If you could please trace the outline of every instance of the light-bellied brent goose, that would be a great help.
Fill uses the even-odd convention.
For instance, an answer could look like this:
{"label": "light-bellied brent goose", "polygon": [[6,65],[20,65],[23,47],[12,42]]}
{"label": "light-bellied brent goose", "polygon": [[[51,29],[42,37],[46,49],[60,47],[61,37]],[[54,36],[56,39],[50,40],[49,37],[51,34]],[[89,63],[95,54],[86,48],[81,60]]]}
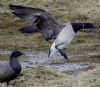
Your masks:
{"label": "light-bellied brent goose", "polygon": [[13,80],[14,79],[20,74],[21,70],[21,66],[17,59],[17,57],[22,56],[20,55],[24,55],[22,52],[18,51],[13,51],[10,57],[10,61],[9,62],[5,61],[0,61],[0,82],[7,82],[7,86],[9,84],[10,80]]}
{"label": "light-bellied brent goose", "polygon": [[29,21],[29,24],[19,30],[22,32],[40,32],[47,41],[51,39],[56,38],[56,39],[52,45],[49,53],[49,57],[52,57],[57,51],[58,50],[61,54],[63,56],[66,58],[68,58],[66,54],[60,49],[62,49],[67,45],[70,43],[74,36],[77,31],[84,28],[88,29],[95,28],[97,27],[92,23],[66,23],[65,25],[57,23],[51,15],[47,11],[37,8],[28,7],[16,5],[10,5],[10,9],[14,10],[13,11],[12,13],[19,17],[19,18],[26,19],[24,20]]}

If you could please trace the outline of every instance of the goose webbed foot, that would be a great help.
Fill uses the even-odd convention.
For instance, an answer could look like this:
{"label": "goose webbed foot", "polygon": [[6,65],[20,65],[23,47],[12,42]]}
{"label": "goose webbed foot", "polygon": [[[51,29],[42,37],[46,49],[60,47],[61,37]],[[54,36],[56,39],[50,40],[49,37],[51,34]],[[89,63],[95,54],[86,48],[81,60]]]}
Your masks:
{"label": "goose webbed foot", "polygon": [[60,45],[56,45],[55,48],[60,52],[61,56],[62,56],[66,59],[68,60],[67,54],[57,47]]}

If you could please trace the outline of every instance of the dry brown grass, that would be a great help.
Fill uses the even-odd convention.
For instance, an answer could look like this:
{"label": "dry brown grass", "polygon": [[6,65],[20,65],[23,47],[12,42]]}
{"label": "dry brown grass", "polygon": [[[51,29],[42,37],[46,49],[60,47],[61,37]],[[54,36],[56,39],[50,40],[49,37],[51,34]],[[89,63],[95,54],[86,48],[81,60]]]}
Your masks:
{"label": "dry brown grass", "polygon": [[10,86],[8,87],[99,87],[100,85],[100,68],[97,68],[93,70],[90,70],[86,72],[82,72],[79,74],[75,76],[71,75],[70,75],[59,73],[56,71],[52,69],[47,68],[42,66],[38,66],[34,68],[24,68],[22,72],[25,75],[21,77],[19,77],[19,78],[15,80],[10,82]]}
{"label": "dry brown grass", "polygon": [[[77,20],[82,21],[88,21],[97,23],[100,27],[100,0],[0,0],[0,48],[7,49],[33,49],[37,50],[37,49],[41,50],[48,49],[51,43],[47,43],[40,35],[34,35],[22,34],[18,32],[17,32],[19,27],[20,28],[24,23],[23,21],[18,19],[16,16],[12,15],[10,10],[9,9],[8,5],[11,4],[17,4],[34,7],[38,7],[44,9],[52,14],[57,21],[62,21],[64,22],[69,21],[73,21]],[[27,68],[23,69],[24,76],[20,77],[17,79],[11,82],[10,85],[12,87],[100,87],[100,68],[94,69],[96,70],[92,70],[85,72],[84,72],[74,77],[75,76],[70,76],[65,74],[59,73],[54,70],[46,68],[47,67],[38,67],[34,68]],[[77,34],[77,36],[69,46],[67,49],[67,52],[73,53],[90,52],[100,52],[100,36],[97,35],[97,33],[85,33],[81,32]]]}
{"label": "dry brown grass", "polygon": [[[56,19],[59,21],[65,22],[66,21],[76,21],[74,20],[85,21],[96,22],[99,26],[100,22],[98,18],[100,18],[99,12],[100,14],[100,1],[98,0],[63,0],[0,0],[0,48],[7,49],[37,49],[39,48],[41,50],[48,49],[49,45],[49,43],[46,43],[44,39],[37,35],[30,35],[24,34],[24,35],[18,32],[17,32],[20,27],[26,23],[22,20],[21,20],[12,14],[11,15],[11,10],[9,8],[9,4],[18,4],[28,6],[41,8],[46,10],[51,13],[54,17]],[[82,50],[89,48],[89,50],[97,50],[98,48],[99,50],[100,46],[97,47],[96,47],[100,43],[99,37],[95,37],[96,33],[94,34],[83,33],[79,33],[75,39],[74,39],[73,43],[69,46],[68,50],[72,49],[76,47],[78,47],[78,49],[83,48]],[[93,40],[90,39],[94,38],[93,39]],[[93,48],[93,49],[91,48],[92,46]],[[87,45],[90,44],[89,46]],[[95,44],[95,46],[93,45]],[[42,47],[44,48],[41,48]]]}

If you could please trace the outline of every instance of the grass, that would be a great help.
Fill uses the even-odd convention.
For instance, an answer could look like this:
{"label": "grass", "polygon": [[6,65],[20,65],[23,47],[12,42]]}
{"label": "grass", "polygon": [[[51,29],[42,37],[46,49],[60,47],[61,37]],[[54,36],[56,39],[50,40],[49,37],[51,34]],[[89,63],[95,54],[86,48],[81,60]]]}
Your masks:
{"label": "grass", "polygon": [[[50,46],[52,41],[50,42],[46,42],[43,37],[39,34],[22,34],[18,32],[2,32],[4,33],[0,33],[0,48],[5,49],[13,49],[11,50],[20,49],[26,49],[41,50],[46,50],[46,51],[48,50]],[[96,33],[91,33],[79,32],[74,39],[71,44],[67,47],[66,51],[70,53],[70,52],[73,53],[79,53],[87,51],[94,52],[100,52],[100,41],[99,37],[95,37],[97,36]],[[72,50],[73,49],[75,50]]]}
{"label": "grass", "polygon": [[100,62],[100,55],[85,55],[85,54],[82,56],[78,56],[71,58],[68,59],[70,60],[62,59],[54,59],[52,62],[52,64],[59,64],[70,63],[74,63],[87,62],[91,63],[96,62],[94,63]]}
{"label": "grass", "polygon": [[[15,33],[11,33],[7,34],[9,33],[5,33],[1,35],[0,36],[0,40],[1,44],[0,42],[0,48],[5,49],[14,49],[12,50],[19,49],[35,49],[33,50],[37,49],[38,51],[38,49],[43,50],[47,48],[48,46],[48,45],[44,39],[43,40],[42,36],[38,35],[34,34],[36,35],[32,34],[34,35],[27,34]],[[40,48],[43,44],[44,48]],[[45,43],[45,47],[44,45]]]}
{"label": "grass", "polygon": [[[32,35],[26,34],[22,34],[18,32],[18,29],[22,27],[25,23],[25,21],[23,20],[21,20],[12,14],[11,15],[11,10],[9,8],[9,4],[19,4],[27,6],[36,7],[44,9],[52,14],[53,16],[56,20],[61,22],[62,20],[63,22],[70,21],[77,21],[75,20],[82,21],[88,21],[97,23],[98,26],[100,24],[99,15],[100,10],[99,9],[100,5],[98,0],[88,0],[84,1],[78,0],[61,0],[63,1],[57,0],[33,0],[17,0],[19,1],[13,0],[1,0],[0,3],[0,38],[0,48],[5,49],[29,49],[42,50],[46,50],[50,47],[51,43],[50,42],[48,43],[42,38],[40,34],[30,34]],[[98,38],[96,37],[95,36],[96,33],[93,34],[89,33],[90,34],[86,33],[81,32],[83,33],[79,33],[72,43],[68,48],[69,52],[71,51],[70,48],[71,46],[71,49],[75,49],[75,47],[76,47],[81,50],[85,50],[84,49],[91,51],[89,50],[98,50],[100,47],[99,45],[100,41],[98,36]],[[93,48],[90,47],[86,47],[89,45],[87,44],[90,44],[94,46]],[[90,40],[93,39],[93,41]],[[96,48],[97,44],[98,46]],[[89,48],[87,49],[85,48]],[[83,49],[80,49],[81,48]]]}
{"label": "grass", "polygon": [[18,78],[10,82],[10,86],[8,87],[99,87],[100,85],[100,68],[97,68],[93,70],[90,70],[86,72],[82,72],[74,77],[72,75],[68,75],[63,73],[60,73],[52,69],[42,66],[36,66],[38,67],[30,68],[23,68],[22,73],[25,74],[21,77],[18,77]]}
{"label": "grass", "polygon": [[99,68],[97,69],[96,69],[92,71],[92,70],[83,74],[81,77],[81,75],[77,78],[81,78],[82,79],[78,79],[80,84],[79,83],[79,87],[81,86],[82,87],[86,87],[84,86],[89,87],[99,87],[100,85],[99,83],[100,81],[99,77],[100,73],[99,74],[100,70]]}
{"label": "grass", "polygon": [[[93,22],[97,24],[100,28],[100,1],[98,0],[0,0],[0,49],[7,49],[16,50],[14,49],[23,50],[29,49],[47,51],[52,43],[52,41],[48,42],[45,41],[40,34],[23,34],[19,32],[18,31],[19,28],[23,26],[26,22],[24,20],[20,20],[20,19],[13,15],[9,9],[9,4],[18,4],[26,6],[42,8],[51,13],[54,18],[59,22],[63,22],[64,23],[69,21],[73,21],[73,22],[77,21],[88,22]],[[13,81],[11,81],[10,86],[13,87],[100,87],[100,68],[95,68],[97,69],[86,71],[88,72],[83,72],[76,76],[69,75],[62,73],[60,73],[52,69],[48,69],[47,67],[40,66],[38,66],[34,68],[23,68],[22,73],[24,73],[24,75]],[[66,52],[74,54],[79,54],[83,53],[83,54],[91,52],[96,52],[100,53],[100,34],[99,34],[95,32],[79,32],[74,39],[70,45],[65,50]],[[68,61],[69,62],[75,62],[84,61],[82,62],[89,61],[96,61],[94,62],[100,61],[100,55],[96,55],[92,56],[84,56],[77,58],[73,58]],[[9,55],[0,55],[0,60],[5,60],[3,59],[4,57],[6,61],[8,56]],[[62,63],[66,61],[62,60],[61,59],[60,64],[62,61]],[[59,63],[60,62],[58,61],[54,61],[57,63]]]}
{"label": "grass", "polygon": [[9,60],[8,57],[9,59],[8,55],[0,54],[0,60],[3,61]]}
{"label": "grass", "polygon": [[[50,12],[56,20],[61,22],[62,20],[63,22],[70,21],[77,21],[75,20],[82,21],[90,21],[97,23],[98,25],[100,24],[99,15],[99,9],[100,5],[99,4],[100,2],[97,0],[92,0],[94,1],[88,0],[84,1],[78,0],[80,1],[74,0],[61,0],[63,1],[57,0],[33,0],[17,0],[19,1],[13,0],[1,0],[0,3],[0,37],[0,48],[5,49],[25,49],[46,50],[50,47],[51,43],[48,43],[41,37],[40,33],[39,35],[37,34],[33,35],[35,34],[28,35],[30,34],[22,34],[18,32],[18,29],[24,25],[25,23],[25,21],[23,20],[21,20],[12,14],[11,15],[11,10],[10,10],[8,5],[11,4],[19,4],[27,6],[36,7],[44,9]],[[97,42],[96,44],[97,46],[100,42],[99,38],[97,38],[94,36],[92,36],[96,34],[81,33],[80,32],[72,43],[71,45],[73,48],[73,43],[75,47],[79,47],[75,45],[82,44],[81,48],[82,47],[84,47],[83,45],[86,44],[91,44],[86,42],[91,41],[91,38],[93,38],[94,41],[91,43]],[[100,46],[98,46],[98,50],[100,47]],[[67,49],[70,50],[70,47]],[[94,46],[94,49],[96,50]],[[90,49],[88,50],[93,50],[91,49]],[[88,48],[87,46],[86,48]]]}

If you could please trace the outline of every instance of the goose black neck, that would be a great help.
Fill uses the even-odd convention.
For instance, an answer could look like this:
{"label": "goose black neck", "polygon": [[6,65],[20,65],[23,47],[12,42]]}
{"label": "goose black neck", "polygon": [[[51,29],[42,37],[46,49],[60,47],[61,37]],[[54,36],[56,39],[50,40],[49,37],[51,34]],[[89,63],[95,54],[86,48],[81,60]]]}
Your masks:
{"label": "goose black neck", "polygon": [[85,23],[71,23],[74,31],[75,33],[80,30],[80,29],[85,28]]}
{"label": "goose black neck", "polygon": [[10,56],[10,60],[17,59],[17,57],[14,57],[12,53]]}
{"label": "goose black neck", "polygon": [[12,57],[9,63],[11,67],[17,75],[18,74],[19,74],[21,70],[21,65],[16,58]]}
{"label": "goose black neck", "polygon": [[97,26],[95,24],[91,23],[71,23],[74,31],[75,33],[79,30],[83,28],[88,29],[97,28]]}

